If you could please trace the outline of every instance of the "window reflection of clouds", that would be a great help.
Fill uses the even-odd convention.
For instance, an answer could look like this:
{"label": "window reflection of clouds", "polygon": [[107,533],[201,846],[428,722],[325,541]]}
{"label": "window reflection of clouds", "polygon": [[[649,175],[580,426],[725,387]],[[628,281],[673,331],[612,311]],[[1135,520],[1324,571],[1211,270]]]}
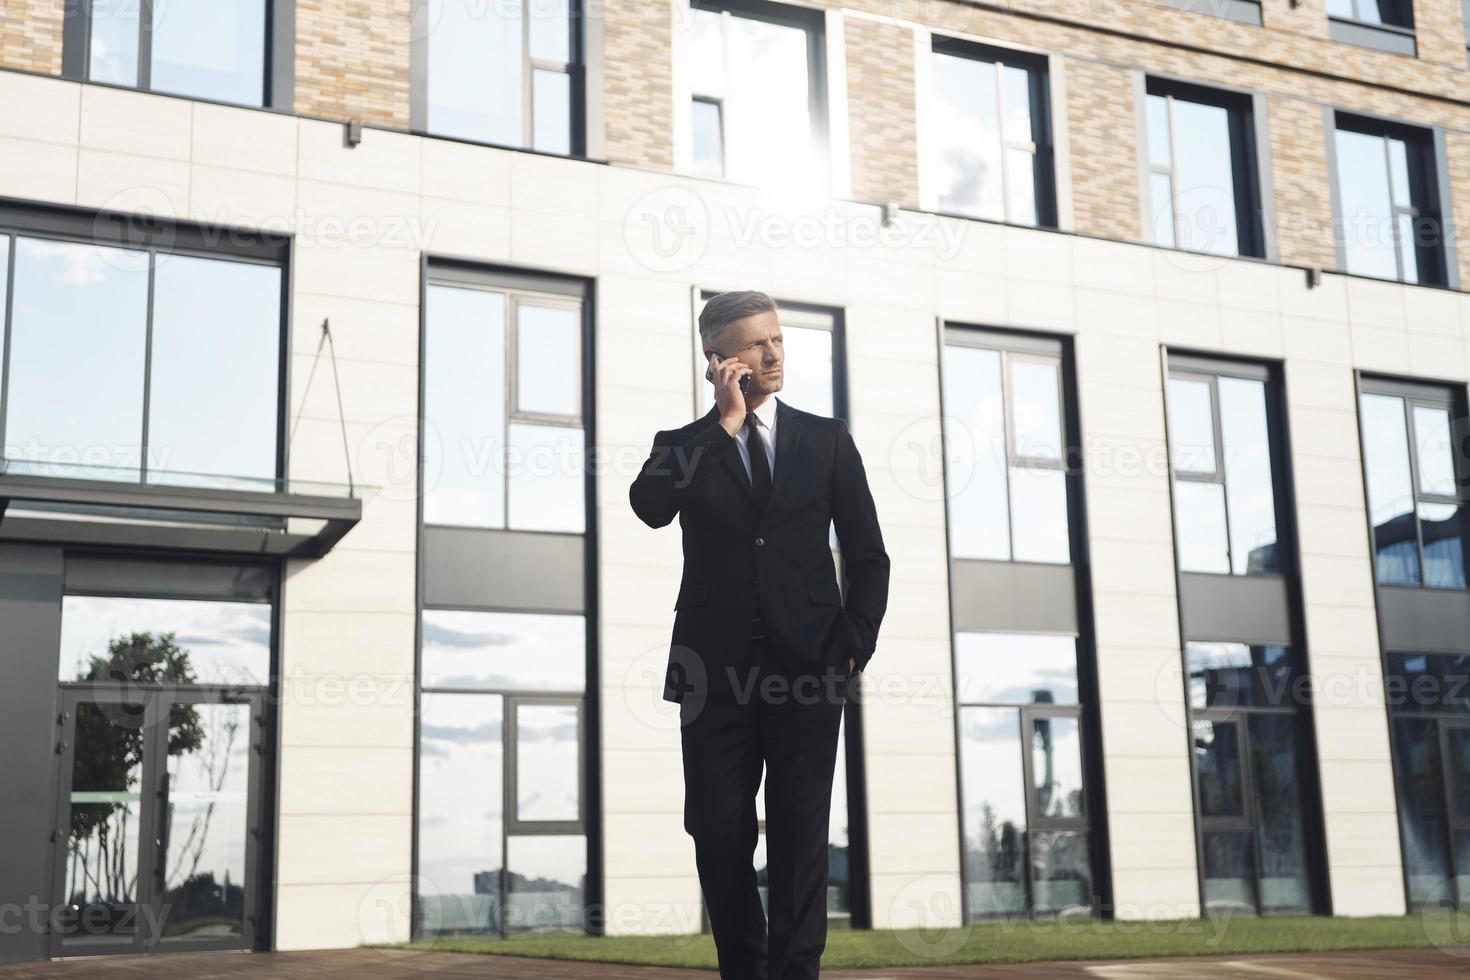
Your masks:
{"label": "window reflection of clouds", "polygon": [[186,650],[198,683],[264,685],[270,678],[271,607],[264,603],[69,595],[63,598],[59,680],[72,681],[87,673],[91,656],[107,658],[109,640],[136,632],[151,632],[156,640],[165,632],[176,632],[175,643]]}
{"label": "window reflection of clouds", "polygon": [[1042,703],[1077,704],[1076,639],[1069,635],[1017,634],[959,632],[955,633],[958,697],[964,703]]}
{"label": "window reflection of clouds", "polygon": [[427,687],[472,688],[502,688],[520,690],[581,691],[585,688],[586,628],[583,616],[429,609],[423,612],[422,686]]}
{"label": "window reflection of clouds", "polygon": [[485,880],[502,867],[502,832],[503,700],[498,695],[460,694],[425,697],[421,709],[418,828],[418,870],[425,931],[431,935],[443,931],[494,931],[492,892],[498,892],[498,879]]}
{"label": "window reflection of clouds", "polygon": [[1026,828],[1024,779],[1022,769],[1019,711],[1009,708],[980,708],[966,707],[961,709],[961,731],[964,748],[962,755],[962,778],[967,812],[973,819],[989,807],[998,826],[1008,823],[1021,830]]}
{"label": "window reflection of clouds", "polygon": [[148,253],[74,243],[17,238],[14,265],[13,303],[4,441],[6,456],[41,463],[95,461],[110,467],[129,467],[121,474],[136,479],[143,426],[143,389],[148,307]]}
{"label": "window reflection of clouds", "polygon": [[154,90],[237,104],[262,106],[265,98],[266,0],[154,0],[151,47],[152,55],[150,86]]}
{"label": "window reflection of clouds", "polygon": [[578,709],[575,705],[544,705],[521,703],[516,708],[516,814],[519,821],[574,821],[579,818],[578,763],[579,740]]}

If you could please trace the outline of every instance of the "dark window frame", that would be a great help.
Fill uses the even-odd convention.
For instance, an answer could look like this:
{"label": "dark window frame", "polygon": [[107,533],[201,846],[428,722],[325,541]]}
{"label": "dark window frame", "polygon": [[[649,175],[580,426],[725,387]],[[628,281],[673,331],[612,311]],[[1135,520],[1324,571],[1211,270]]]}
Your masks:
{"label": "dark window frame", "polygon": [[[830,109],[825,12],[821,9],[805,7],[772,0],[691,0],[691,10],[701,10],[801,29],[805,32],[808,76],[808,110],[811,128],[811,145],[816,157],[817,170],[823,187],[830,189],[832,185],[832,163],[834,154],[830,136]],[[722,97],[721,111],[722,143],[721,172],[726,173],[725,156],[728,152],[728,142],[724,138],[724,110]],[[692,87],[688,91],[691,106],[696,99],[707,98],[707,93],[695,92]],[[726,65],[727,73],[733,66]],[[732,180],[727,176],[718,179]]]}
{"label": "dark window frame", "polygon": [[[1303,913],[1269,913],[1262,908],[1263,853],[1256,807],[1256,782],[1251,744],[1250,719],[1259,715],[1290,719],[1294,726],[1293,751],[1306,878],[1308,886],[1309,914],[1321,914],[1326,898],[1325,866],[1320,866],[1319,827],[1313,806],[1315,787],[1308,785],[1315,762],[1309,747],[1315,745],[1315,738],[1305,738],[1303,728],[1311,725],[1311,690],[1303,653],[1294,642],[1272,644],[1242,643],[1250,650],[1258,646],[1280,646],[1286,649],[1290,666],[1291,688],[1302,686],[1307,693],[1305,703],[1208,705],[1196,706],[1187,691],[1191,676],[1188,660],[1188,648],[1191,643],[1213,641],[1185,640],[1181,652],[1184,662],[1192,792],[1195,823],[1198,884],[1202,914],[1208,914],[1205,903],[1205,835],[1212,833],[1249,833],[1251,842],[1253,903],[1259,918]],[[1195,723],[1232,726],[1236,733],[1238,778],[1241,791],[1241,812],[1237,815],[1204,815],[1195,733]],[[1259,670],[1253,659],[1251,670]]]}
{"label": "dark window frame", "polygon": [[[420,136],[479,146],[488,146],[561,158],[588,158],[592,126],[588,118],[594,111],[594,99],[600,107],[600,94],[589,91],[589,76],[600,76],[600,64],[593,64],[597,49],[594,35],[600,36],[599,19],[585,11],[582,0],[568,0],[569,60],[565,62],[534,58],[531,52],[529,7],[523,7],[521,19],[522,35],[522,140],[520,144],[507,144],[436,132],[430,128],[428,80],[430,57],[430,26],[427,22],[429,3],[425,1],[413,3],[410,54],[410,132]],[[566,74],[569,79],[569,118],[568,153],[539,149],[534,145],[535,119],[534,76],[537,70]]]}
{"label": "dark window frame", "polygon": [[[1293,516],[1287,500],[1289,479],[1285,442],[1284,388],[1279,365],[1186,353],[1171,348],[1167,351],[1165,393],[1167,417],[1168,381],[1177,378],[1206,382],[1210,385],[1212,420],[1216,467],[1214,474],[1180,472],[1174,469],[1172,450],[1168,455],[1171,479],[1217,484],[1222,487],[1226,508],[1227,554],[1233,563],[1234,557],[1230,539],[1229,491],[1224,464],[1223,425],[1219,405],[1218,380],[1223,377],[1263,382],[1265,389],[1266,424],[1273,496],[1273,512],[1277,530],[1276,553],[1277,569],[1271,572],[1245,573],[1187,570],[1184,574],[1244,578],[1280,578],[1292,575],[1294,548],[1287,547],[1283,528],[1294,526]],[[1171,507],[1175,511],[1174,546],[1176,564],[1178,560],[1177,507]],[[1168,442],[1168,426],[1166,421],[1166,446]]]}
{"label": "dark window frame", "polygon": [[[1149,74],[1144,77],[1144,98],[1156,96],[1165,98],[1169,103],[1171,160],[1177,160],[1172,104],[1175,99],[1224,109],[1228,112],[1238,258],[1269,258],[1267,205],[1264,187],[1267,173],[1258,127],[1256,99],[1251,93],[1209,86],[1171,77]],[[1173,167],[1166,171],[1155,170],[1147,154],[1147,105],[1141,107],[1141,123],[1146,129],[1141,135],[1140,171],[1145,178],[1156,173],[1168,173],[1172,188],[1176,184]],[[1198,251],[1178,246],[1178,212],[1174,211],[1176,245],[1167,246],[1155,241],[1153,245],[1187,251]],[[1141,191],[1151,201],[1151,182],[1144,178]],[[1150,222],[1144,229],[1152,241],[1154,228]],[[1155,213],[1158,209],[1150,203],[1148,213]]]}
{"label": "dark window frame", "polygon": [[[265,27],[262,41],[263,67],[261,100],[260,104],[227,102],[191,94],[161,91],[157,94],[214,104],[293,112],[295,80],[295,0],[265,0]],[[62,78],[131,91],[154,92],[151,85],[152,12],[156,0],[136,0],[139,6],[138,81],[136,86],[90,80],[90,47],[93,0],[67,0],[63,26]]]}
{"label": "dark window frame", "polygon": [[[1418,239],[1420,222],[1433,222],[1436,243],[1424,245],[1414,243],[1418,279],[1404,279],[1404,262],[1401,247],[1395,250],[1397,273],[1394,279],[1367,276],[1378,280],[1418,285],[1458,288],[1458,269],[1455,259],[1446,160],[1442,132],[1436,127],[1419,125],[1397,119],[1364,113],[1327,108],[1329,179],[1335,225],[1338,230],[1335,247],[1339,269],[1348,275],[1367,275],[1348,271],[1345,244],[1341,230],[1345,223],[1339,189],[1340,171],[1336,151],[1336,134],[1340,130],[1384,139],[1386,154],[1388,140],[1397,139],[1406,143],[1410,155],[1410,197],[1418,186],[1422,198],[1406,207],[1392,205],[1394,214],[1407,213],[1414,222]],[[1385,162],[1385,176],[1388,180],[1391,164]]]}
{"label": "dark window frame", "polygon": [[[954,325],[943,332],[941,347],[951,345],[997,352],[1000,356],[1002,405],[1005,413],[1004,430],[1006,443],[1007,517],[1009,558],[997,559],[960,556],[958,560],[1004,562],[1010,564],[1045,564],[1057,567],[1066,567],[1077,562],[1078,546],[1072,529],[1075,525],[1076,480],[1081,476],[1073,472],[1068,421],[1071,408],[1067,395],[1069,352],[1061,341],[1034,335],[1008,334],[991,330]],[[1014,465],[1018,467],[1060,471],[1066,475],[1069,556],[1067,562],[1041,563],[1015,558],[1014,496],[1011,491],[1009,468]],[[1043,360],[1056,363],[1062,449],[1062,457],[1058,460],[1020,455],[1016,452],[1013,425],[1014,415],[1009,365],[1016,359],[1035,363]]]}
{"label": "dark window frame", "polygon": [[[595,936],[604,933],[602,906],[603,885],[601,707],[593,693],[600,688],[601,676],[598,562],[599,536],[596,475],[589,466],[584,479],[585,530],[580,533],[509,530],[424,523],[424,466],[416,467],[417,487],[413,755],[410,851],[414,880],[411,890],[410,935],[424,938],[419,888],[423,701],[425,692],[444,698],[457,694],[501,696],[502,700],[502,801],[505,805],[501,836],[503,889],[509,862],[510,837],[566,835],[567,821],[513,821],[513,705],[527,703],[576,704],[579,724],[579,829],[574,833],[585,840],[586,864],[582,885],[582,930]],[[516,688],[448,688],[423,685],[424,613],[445,609],[510,613],[563,613],[584,618],[585,684],[581,692]],[[580,607],[506,604],[496,601],[434,602],[428,592],[427,529],[458,537],[470,550],[494,549],[501,540],[493,536],[509,533],[521,539],[555,545],[570,539],[579,542],[583,558]],[[426,388],[427,288],[435,284],[508,293],[532,293],[579,304],[580,427],[589,434],[596,428],[596,287],[592,279],[424,253],[420,256],[418,405],[422,416]],[[424,458],[424,426],[418,427],[416,457]],[[515,372],[507,323],[507,373]],[[506,388],[507,426],[513,405],[510,388]],[[503,905],[498,926],[504,936],[506,922]],[[531,560],[540,561],[559,552],[551,549]]]}
{"label": "dark window frame", "polygon": [[[423,282],[425,297],[430,286],[477,290],[504,295],[506,301],[505,400],[505,447],[508,452],[510,426],[517,423],[581,430],[586,438],[591,435],[591,418],[587,408],[587,370],[588,329],[591,301],[580,281],[509,272],[504,274],[470,264],[438,259],[428,262]],[[578,387],[579,411],[576,415],[555,415],[520,410],[518,402],[518,360],[519,306],[527,300],[539,308],[576,309],[581,330],[578,337],[578,359],[574,362],[583,376]],[[508,470],[502,475],[505,489],[501,524],[497,526],[427,522],[426,527],[513,532],[523,534],[577,535],[583,532],[515,527],[510,522],[510,474]],[[426,340],[429,329],[426,302],[424,308],[424,332]],[[584,529],[592,526],[589,519],[584,521]]]}
{"label": "dark window frame", "polygon": [[[275,434],[276,441],[274,487],[277,494],[289,491],[289,414],[287,405],[291,351],[291,276],[290,237],[283,233],[237,229],[160,219],[151,216],[37,205],[0,199],[0,239],[8,239],[3,307],[0,311],[0,443],[4,443],[10,385],[3,383],[9,377],[15,288],[16,239],[25,238],[144,251],[149,253],[149,275],[144,371],[143,426],[140,436],[139,486],[149,489],[147,443],[154,306],[153,281],[157,256],[173,254],[265,266],[280,269],[280,291]],[[0,456],[0,472],[4,471],[4,459]]]}
{"label": "dark window frame", "polygon": [[[251,821],[244,880],[249,888],[242,939],[208,939],[193,941],[184,948],[198,951],[270,948],[275,894],[271,873],[276,857],[276,795],[280,780],[280,729],[276,707],[281,703],[280,663],[284,613],[283,588],[285,569],[281,559],[244,556],[233,558],[177,552],[140,553],[130,549],[62,548],[60,598],[73,595],[120,598],[199,600],[269,606],[270,611],[269,672],[266,684],[156,683],[101,681],[55,681],[57,712],[73,702],[145,702],[153,714],[153,703],[248,704],[255,723],[247,737],[256,743],[247,777],[248,804]],[[50,805],[57,817],[71,801],[61,791],[69,781],[52,768]],[[46,883],[59,894],[66,863],[63,837]],[[80,956],[91,950],[65,947],[59,930],[44,938],[52,956]],[[139,934],[136,945],[125,952],[162,952],[168,947]],[[69,772],[74,745],[57,745],[63,772]],[[152,840],[144,837],[138,861],[151,860]],[[57,737],[70,726],[66,714],[57,713]],[[167,732],[161,716],[148,731]]]}
{"label": "dark window frame", "polygon": [[[1368,540],[1376,588],[1394,590],[1429,590],[1451,594],[1464,594],[1470,588],[1470,536],[1462,536],[1462,561],[1467,573],[1466,588],[1425,585],[1424,534],[1417,507],[1421,503],[1452,504],[1460,508],[1461,516],[1470,514],[1470,463],[1461,452],[1450,454],[1458,492],[1453,497],[1423,492],[1419,480],[1420,464],[1419,460],[1420,444],[1416,437],[1414,407],[1442,408],[1448,411],[1451,425],[1463,440],[1470,417],[1465,384],[1451,382],[1439,383],[1358,372],[1355,399],[1361,455],[1364,468],[1364,490],[1368,523]],[[1395,397],[1403,400],[1405,409],[1405,435],[1412,495],[1415,503],[1414,522],[1420,585],[1382,582],[1378,576],[1378,549],[1366,479],[1367,447],[1362,421],[1362,399],[1364,395]]]}
{"label": "dark window frame", "polygon": [[[1059,227],[1059,214],[1054,127],[1052,116],[1050,58],[1044,54],[1012,49],[936,34],[931,39],[930,55],[941,54],[996,65],[998,78],[1004,78],[1000,68],[1013,67],[1028,71],[1031,126],[1032,173],[1037,221],[1034,227],[1054,230]],[[1001,133],[1003,182],[1006,168],[1007,135]],[[936,212],[976,220],[976,215],[941,211]],[[1008,197],[1003,193],[1003,206]],[[1032,227],[1016,223],[1018,227]]]}
{"label": "dark window frame", "polygon": [[[1084,794],[1086,850],[1088,854],[1093,918],[1105,918],[1112,912],[1113,894],[1109,820],[1098,680],[1085,495],[1084,462],[1077,448],[1083,445],[1074,341],[1070,336],[940,319],[935,320],[937,348],[942,352],[948,343],[1056,357],[1060,366],[1059,387],[1070,559],[1067,564],[1042,564],[993,559],[974,559],[955,556],[948,534],[945,541],[949,586],[949,610],[952,623],[961,623],[974,596],[957,587],[965,568],[1001,572],[998,584],[1020,596],[1040,585],[1046,596],[1041,610],[1030,610],[1016,623],[995,622],[994,609],[951,630],[951,669],[958,670],[955,633],[1049,632],[1076,637],[1077,704],[1044,707],[1048,713],[1078,713]],[[957,696],[953,735],[956,752],[956,797],[963,793],[963,734]],[[963,921],[974,921],[963,881],[961,911]],[[954,520],[951,494],[944,493],[945,528]],[[965,843],[961,827],[956,840],[958,862],[964,869]],[[1062,610],[1057,600],[1064,580],[1073,589]],[[1029,730],[1023,739],[1023,753],[1030,758]],[[943,396],[944,380],[942,364],[937,375]],[[1021,705],[975,702],[1016,709]],[[1027,917],[1036,916],[1034,905],[1027,910]],[[1046,620],[1042,622],[1029,613],[1035,612]],[[1030,868],[1029,837],[1027,859]]]}
{"label": "dark window frame", "polygon": [[[1014,712],[1017,717],[1026,826],[1022,833],[1024,844],[1024,888],[1026,907],[1020,918],[1043,919],[1056,915],[1054,911],[1036,912],[1037,881],[1032,839],[1037,834],[1073,834],[1086,838],[1089,857],[1090,900],[1092,916],[1102,916],[1096,882],[1098,873],[1096,857],[1092,842],[1097,831],[1093,825],[1096,790],[1091,785],[1094,781],[1088,770],[1089,751],[1092,741],[1086,719],[1089,709],[1082,701],[1080,674],[1082,651],[1081,636],[1074,636],[1074,646],[1079,662],[1079,702],[1072,704],[955,699],[958,752],[963,753],[965,746],[962,723],[963,711],[968,708],[997,709]],[[1036,782],[1034,755],[1035,722],[1056,718],[1073,720],[1077,726],[1079,755],[1078,760],[1082,775],[1082,815],[1059,817],[1042,815]],[[987,921],[995,916],[972,917],[966,896],[962,918],[966,922]],[[964,781],[961,777],[957,786],[960,815],[964,814]],[[961,867],[964,863],[963,826],[961,832]],[[958,762],[962,778],[964,763]],[[970,633],[991,631],[965,630]]]}

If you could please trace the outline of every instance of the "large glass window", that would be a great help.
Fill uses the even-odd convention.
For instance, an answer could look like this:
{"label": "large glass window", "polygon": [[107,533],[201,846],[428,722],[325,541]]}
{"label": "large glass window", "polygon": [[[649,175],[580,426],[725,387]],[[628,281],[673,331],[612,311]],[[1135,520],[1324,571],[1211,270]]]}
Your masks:
{"label": "large glass window", "polygon": [[68,49],[75,47],[84,79],[216,101],[254,106],[267,105],[270,51],[269,18],[273,0],[155,0],[151,4],[130,0],[93,0],[79,5],[80,17],[68,19]]}
{"label": "large glass window", "polygon": [[1463,654],[1424,654],[1390,653],[1387,659],[1386,694],[1390,712],[1391,736],[1408,899],[1411,909],[1433,906],[1465,908],[1470,902],[1470,717],[1470,656]]}
{"label": "large glass window", "polygon": [[1205,906],[1209,912],[1246,911],[1263,914],[1308,914],[1315,906],[1303,810],[1299,728],[1302,724],[1299,679],[1294,652],[1287,646],[1193,641],[1185,647],[1201,853],[1201,873]]}
{"label": "large glass window", "polygon": [[430,0],[421,16],[427,21],[415,30],[422,49],[416,54],[425,61],[422,128],[432,134],[501,145],[525,147],[564,155],[580,150],[573,109],[578,46],[571,0],[511,0],[501,3],[484,3],[477,0]]}
{"label": "large glass window", "polygon": [[1278,505],[1273,470],[1271,431],[1275,389],[1262,369],[1243,366],[1236,375],[1228,365],[1172,359],[1167,392],[1170,455],[1174,480],[1174,505],[1179,566],[1182,571],[1243,575],[1282,572],[1277,530]]}
{"label": "large glass window", "polygon": [[690,162],[693,172],[747,183],[813,190],[826,187],[826,157],[822,18],[819,11],[758,0],[696,0],[686,37],[690,80]]}
{"label": "large glass window", "polygon": [[0,289],[0,304],[7,313],[9,360],[0,405],[5,469],[12,473],[264,491],[277,490],[283,291],[279,264],[0,233],[0,256],[8,260],[13,286],[8,297]]}
{"label": "large glass window", "polygon": [[585,431],[581,407],[583,318],[580,298],[433,278],[427,287],[424,323],[424,520],[425,524],[581,533],[585,530]]}
{"label": "large glass window", "polygon": [[931,160],[928,166],[937,192],[936,207],[941,211],[1025,225],[1055,225],[1054,180],[1047,97],[1046,60],[946,39],[934,40],[931,68],[933,96],[930,112],[924,123]]}
{"label": "large glass window", "polygon": [[1153,240],[1159,245],[1223,255],[1264,256],[1257,182],[1251,100],[1246,96],[1150,77],[1145,94],[1148,167],[1148,198]]}
{"label": "large glass window", "polygon": [[1433,140],[1427,130],[1337,113],[1334,137],[1336,190],[1339,206],[1340,240],[1348,273],[1413,283],[1442,284],[1446,282],[1445,248]]}
{"label": "large glass window", "polygon": [[1070,553],[1061,358],[1057,355],[989,345],[988,337],[951,330],[943,351],[943,395],[951,557],[1053,563],[1069,563]]}
{"label": "large glass window", "polygon": [[1376,573],[1379,584],[1462,589],[1466,587],[1461,479],[1455,427],[1463,416],[1453,391],[1425,385],[1407,385],[1364,379],[1359,402],[1368,503],[1374,539]]}
{"label": "large glass window", "polygon": [[489,934],[582,929],[587,869],[583,763],[586,624],[583,616],[437,609],[422,612],[419,774],[417,928],[419,935]]}
{"label": "large glass window", "polygon": [[958,709],[965,921],[990,918],[1091,912],[1093,897],[1077,674],[1077,640],[1069,635],[958,632],[954,635]]}

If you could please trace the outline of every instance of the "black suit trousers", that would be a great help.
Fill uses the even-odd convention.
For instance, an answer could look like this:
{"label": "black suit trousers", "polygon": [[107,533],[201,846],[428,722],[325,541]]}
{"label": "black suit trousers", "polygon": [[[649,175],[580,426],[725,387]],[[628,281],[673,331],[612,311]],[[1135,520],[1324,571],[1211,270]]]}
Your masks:
{"label": "black suit trousers", "polygon": [[[730,694],[687,697],[681,704],[681,742],[685,788],[684,828],[694,839],[698,874],[718,955],[721,980],[815,980],[826,941],[829,820],[840,721],[853,675],[846,667],[789,666],[769,639],[751,639],[748,668]],[[764,766],[765,784],[769,936],[753,856],[759,835],[755,799]]]}

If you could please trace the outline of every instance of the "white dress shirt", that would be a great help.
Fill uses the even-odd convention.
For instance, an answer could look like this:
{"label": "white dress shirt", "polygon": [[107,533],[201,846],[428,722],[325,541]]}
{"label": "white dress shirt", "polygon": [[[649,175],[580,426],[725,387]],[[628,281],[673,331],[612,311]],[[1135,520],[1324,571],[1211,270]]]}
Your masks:
{"label": "white dress shirt", "polygon": [[[757,418],[757,425],[761,427],[760,435],[765,444],[765,448],[768,464],[768,471],[774,480],[774,467],[776,440],[777,398],[772,395],[753,411]],[[749,428],[743,424],[737,436],[739,451],[749,479],[753,482],[749,452]]]}

